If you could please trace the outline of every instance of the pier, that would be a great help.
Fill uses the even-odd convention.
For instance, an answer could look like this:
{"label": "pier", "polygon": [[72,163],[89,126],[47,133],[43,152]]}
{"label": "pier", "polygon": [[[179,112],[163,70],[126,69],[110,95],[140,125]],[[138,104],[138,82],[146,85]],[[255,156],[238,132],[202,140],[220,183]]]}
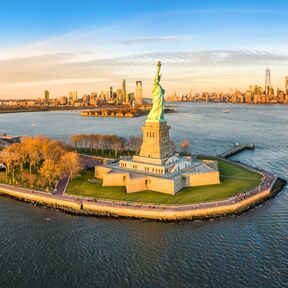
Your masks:
{"label": "pier", "polygon": [[228,158],[243,151],[248,150],[254,150],[256,148],[255,144],[245,144],[235,143],[234,146],[225,152],[218,155],[216,156],[219,157],[224,158]]}

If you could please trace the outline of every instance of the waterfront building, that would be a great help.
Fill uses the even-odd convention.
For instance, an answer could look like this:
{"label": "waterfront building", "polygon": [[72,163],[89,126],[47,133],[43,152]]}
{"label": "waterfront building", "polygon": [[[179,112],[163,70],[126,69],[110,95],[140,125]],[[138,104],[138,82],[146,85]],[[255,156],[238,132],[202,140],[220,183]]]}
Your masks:
{"label": "waterfront building", "polygon": [[285,95],[284,91],[280,90],[278,90],[277,93],[277,102],[280,103],[285,103]]}
{"label": "waterfront building", "polygon": [[140,104],[141,106],[142,102],[142,97],[143,99],[142,90],[142,81],[136,81],[136,96],[135,98],[136,104]]}
{"label": "waterfront building", "polygon": [[126,83],[125,79],[123,79],[122,84],[122,91],[121,89],[122,93],[122,102],[129,102],[128,97],[126,90]]}
{"label": "waterfront building", "polygon": [[170,127],[164,118],[164,90],[160,84],[160,73],[161,63],[159,62],[152,92],[152,108],[142,129],[143,133],[143,142],[140,150],[140,154],[132,157],[126,157],[117,162],[108,165],[95,167],[95,176],[103,181],[103,186],[125,186],[127,193],[132,193],[149,190],[174,195],[185,187],[218,184],[220,183],[220,179],[217,161],[209,160],[197,160],[190,156],[182,156],[173,152],[169,136]]}
{"label": "waterfront building", "polygon": [[130,102],[135,100],[135,95],[132,91],[132,93],[128,93],[128,101]]}
{"label": "waterfront building", "polygon": [[49,103],[49,91],[47,90],[45,90],[44,95],[44,99],[45,105],[48,105]]}
{"label": "waterfront building", "polygon": [[265,94],[268,95],[270,87],[271,87],[271,77],[270,70],[268,68],[268,66],[265,72]]}
{"label": "waterfront building", "polygon": [[67,105],[68,104],[68,100],[66,96],[61,96],[59,99],[59,104],[62,105]]}
{"label": "waterfront building", "polygon": [[90,95],[84,94],[82,97],[82,103],[88,105],[89,105],[90,101],[90,97],[91,99]]}
{"label": "waterfront building", "polygon": [[69,94],[69,99],[72,103],[77,101],[78,96],[77,95],[77,91],[70,91]]}
{"label": "waterfront building", "polygon": [[105,94],[104,90],[101,90],[100,97],[102,101],[107,100],[105,98]]}
{"label": "waterfront building", "polygon": [[251,103],[253,96],[251,90],[247,90],[245,94],[244,99],[245,103]]}
{"label": "waterfront building", "polygon": [[118,101],[118,103],[122,103],[122,90],[121,89],[117,89],[116,92],[116,98]]}
{"label": "waterfront building", "polygon": [[109,90],[109,100],[113,100],[113,87],[111,86]]}
{"label": "waterfront building", "polygon": [[288,76],[286,76],[285,79],[285,92],[287,96],[288,94]]}

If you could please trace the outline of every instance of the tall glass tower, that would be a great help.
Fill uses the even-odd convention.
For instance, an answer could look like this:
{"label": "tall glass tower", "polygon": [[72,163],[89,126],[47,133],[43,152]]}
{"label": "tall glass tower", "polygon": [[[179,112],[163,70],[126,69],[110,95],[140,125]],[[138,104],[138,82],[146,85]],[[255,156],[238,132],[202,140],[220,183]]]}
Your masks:
{"label": "tall glass tower", "polygon": [[122,102],[129,102],[129,99],[127,99],[127,95],[128,97],[126,90],[126,83],[125,79],[123,79],[122,84]]}
{"label": "tall glass tower", "polygon": [[267,96],[269,92],[269,88],[271,88],[271,81],[270,70],[268,68],[268,66],[265,72],[265,92]]}

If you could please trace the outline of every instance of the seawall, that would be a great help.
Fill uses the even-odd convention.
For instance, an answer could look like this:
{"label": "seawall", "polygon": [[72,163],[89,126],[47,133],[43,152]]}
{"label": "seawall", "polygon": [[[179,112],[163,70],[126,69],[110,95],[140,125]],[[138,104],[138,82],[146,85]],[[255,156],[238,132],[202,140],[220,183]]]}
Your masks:
{"label": "seawall", "polygon": [[31,190],[14,187],[13,186],[0,184],[0,194],[6,195],[23,201],[35,203],[51,207],[60,209],[67,212],[86,215],[96,215],[120,217],[142,218],[165,221],[177,221],[188,220],[205,219],[219,217],[241,213],[248,209],[253,207],[274,196],[280,192],[286,184],[286,181],[275,177],[268,188],[259,191],[255,190],[224,200],[212,202],[186,205],[159,205],[121,202],[117,201],[101,200],[91,200],[83,198],[74,198],[71,196],[59,196],[37,191],[32,192]]}

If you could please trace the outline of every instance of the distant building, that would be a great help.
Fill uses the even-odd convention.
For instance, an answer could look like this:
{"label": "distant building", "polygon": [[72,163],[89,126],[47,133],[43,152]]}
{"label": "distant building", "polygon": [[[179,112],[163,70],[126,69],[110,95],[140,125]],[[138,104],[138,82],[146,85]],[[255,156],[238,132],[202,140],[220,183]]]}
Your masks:
{"label": "distant building", "polygon": [[122,103],[122,90],[121,89],[117,89],[116,92],[116,98],[119,103]]}
{"label": "distant building", "polygon": [[128,93],[128,98],[129,102],[132,101],[136,100],[135,99],[135,94],[133,93]]}
{"label": "distant building", "polygon": [[77,96],[77,91],[70,91],[69,94],[69,100],[73,102],[76,102],[78,97]]}
{"label": "distant building", "polygon": [[101,100],[106,100],[105,94],[104,90],[101,90],[101,92],[100,96]]}
{"label": "distant building", "polygon": [[271,77],[270,70],[267,68],[265,72],[265,94],[268,95],[269,91],[269,90],[271,87]]}
{"label": "distant building", "polygon": [[136,95],[135,99],[136,97],[135,101],[136,99],[136,104],[142,104],[142,100],[143,96],[142,91],[142,81],[136,81]]}
{"label": "distant building", "polygon": [[126,83],[125,79],[123,79],[122,84],[122,102],[129,102],[128,96],[126,90]]}
{"label": "distant building", "polygon": [[113,98],[113,88],[111,85],[109,92],[109,100],[112,100]]}
{"label": "distant building", "polygon": [[68,101],[67,97],[63,96],[62,95],[59,99],[60,106],[61,105],[67,105]]}
{"label": "distant building", "polygon": [[49,91],[47,90],[45,90],[44,95],[44,101],[47,106],[49,103]]}
{"label": "distant building", "polygon": [[286,76],[285,79],[285,92],[287,96],[288,94],[288,76]]}

